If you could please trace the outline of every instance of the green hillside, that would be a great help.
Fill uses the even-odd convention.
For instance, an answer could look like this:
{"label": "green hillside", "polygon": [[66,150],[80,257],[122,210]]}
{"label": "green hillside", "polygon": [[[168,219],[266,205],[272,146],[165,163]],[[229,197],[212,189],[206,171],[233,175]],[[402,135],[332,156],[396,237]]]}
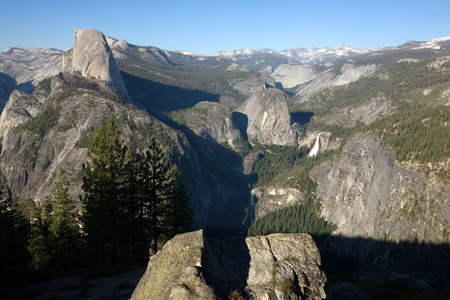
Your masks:
{"label": "green hillside", "polygon": [[373,75],[359,80],[347,85],[331,87],[323,89],[312,95],[309,101],[301,104],[297,104],[293,107],[293,111],[308,111],[313,112],[315,116],[325,116],[332,115],[342,109],[348,110],[359,106],[373,98],[386,98],[394,100],[396,106],[400,108],[407,107],[413,107],[419,104],[423,104],[435,106],[444,103],[450,87],[450,59],[447,55],[442,57],[430,58],[421,60],[407,59],[402,59],[376,71]]}
{"label": "green hillside", "polygon": [[187,108],[192,106],[201,101],[208,101],[219,102],[221,96],[232,98],[237,105],[243,102],[248,96],[233,87],[233,83],[244,82],[250,79],[260,79],[263,75],[256,71],[248,69],[230,69],[229,65],[211,66],[153,64],[140,60],[133,61],[117,59],[118,66],[122,72],[124,80],[133,99],[140,99],[140,104],[152,111],[156,109],[167,111]]}
{"label": "green hillside", "polygon": [[377,120],[364,129],[371,131],[384,142],[387,147],[392,150],[398,162],[407,162],[418,163],[424,167],[427,174],[431,172],[446,181],[450,180],[449,164],[450,156],[450,106],[445,106],[429,107],[426,106],[418,108],[406,109],[395,113],[387,117]]}

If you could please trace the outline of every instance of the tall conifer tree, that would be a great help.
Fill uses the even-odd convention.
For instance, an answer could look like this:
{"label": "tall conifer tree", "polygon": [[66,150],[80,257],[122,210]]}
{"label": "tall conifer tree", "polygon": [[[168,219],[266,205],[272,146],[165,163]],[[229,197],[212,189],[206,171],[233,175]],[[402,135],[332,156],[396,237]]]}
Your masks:
{"label": "tall conifer tree", "polygon": [[98,253],[103,265],[116,263],[116,254],[121,254],[127,259],[142,264],[146,262],[150,251],[155,254],[158,249],[158,243],[167,239],[189,227],[192,223],[192,212],[188,205],[188,198],[176,165],[169,173],[169,164],[163,151],[159,148],[154,139],[150,141],[148,148],[142,152],[133,154],[131,150],[126,147],[119,138],[120,132],[110,120],[106,130],[98,130],[95,134],[88,151],[88,160],[84,166],[83,189],[85,193],[83,199],[84,214],[82,220],[88,243],[92,247],[93,254]]}
{"label": "tall conifer tree", "polygon": [[189,204],[189,197],[185,187],[182,182],[181,175],[176,164],[174,164],[168,175],[167,197],[165,206],[166,208],[165,223],[165,228],[166,238],[169,239],[176,235],[176,234],[188,231],[192,227],[194,222],[193,217],[193,212]]}
{"label": "tall conifer tree", "polygon": [[153,253],[156,253],[158,249],[158,241],[161,237],[162,233],[161,229],[165,207],[164,206],[165,196],[166,198],[168,165],[166,157],[160,148],[156,145],[156,141],[152,139],[149,144],[149,148],[144,153],[138,154],[138,158],[140,171],[140,175],[138,178],[138,183],[140,192],[142,199],[143,212],[142,216],[147,224],[150,225],[150,247]]}
{"label": "tall conifer tree", "polygon": [[22,283],[29,261],[29,256],[26,248],[27,240],[27,223],[22,214],[19,210],[12,208],[11,202],[8,196],[6,182],[0,170],[0,294],[3,299],[8,299],[16,297],[16,289]]}
{"label": "tall conifer tree", "polygon": [[52,212],[49,224],[49,231],[51,234],[53,241],[53,248],[54,260],[56,260],[57,268],[67,272],[70,268],[70,263],[75,260],[77,250],[80,244],[80,237],[78,225],[78,215],[73,198],[69,194],[69,183],[65,177],[64,171],[61,168],[59,172],[60,179],[55,183],[55,187],[52,193],[52,203],[51,201]]}
{"label": "tall conifer tree", "polygon": [[31,266],[36,270],[44,270],[48,268],[51,263],[52,258],[51,255],[53,243],[49,230],[51,207],[51,201],[47,196],[42,203],[35,204],[33,207],[33,220],[29,236],[27,248],[31,256]]}
{"label": "tall conifer tree", "polygon": [[125,182],[124,170],[127,148],[120,139],[120,132],[112,120],[109,120],[106,129],[101,129],[95,132],[93,139],[88,150],[88,160],[83,166],[84,175],[82,186],[85,194],[82,200],[84,208],[83,219],[84,230],[87,235],[89,244],[94,252],[100,251],[101,264],[104,266],[117,263],[117,253],[119,245],[123,240],[123,231],[121,227],[123,224],[123,207],[122,202],[125,195]]}

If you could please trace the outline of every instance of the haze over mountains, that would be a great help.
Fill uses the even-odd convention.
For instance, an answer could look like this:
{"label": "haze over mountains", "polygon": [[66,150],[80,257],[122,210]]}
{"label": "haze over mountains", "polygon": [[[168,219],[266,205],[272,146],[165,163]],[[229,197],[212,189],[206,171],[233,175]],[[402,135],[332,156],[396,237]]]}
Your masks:
{"label": "haze over mountains", "polygon": [[[185,258],[199,263],[173,272],[182,276],[161,294],[162,299],[173,292],[195,298],[195,291],[210,295],[237,287],[258,299],[264,297],[323,297],[324,276],[303,271],[304,265],[319,266],[321,261],[315,255],[291,258],[286,251],[301,238],[274,237],[234,241],[223,239],[227,234],[264,235],[276,232],[305,232],[313,235],[320,244],[324,270],[376,283],[400,281],[412,288],[424,287],[449,294],[448,284],[450,220],[450,37],[423,42],[410,41],[399,46],[380,49],[361,48],[357,49],[342,45],[336,48],[310,49],[301,48],[282,51],[244,49],[218,52],[210,57],[184,51],[168,51],[152,46],[139,46],[115,39],[93,29],[75,30],[74,48],[69,50],[9,48],[0,54],[0,97],[2,112],[0,119],[1,167],[11,197],[30,198],[39,203],[52,191],[59,167],[65,169],[71,183],[70,193],[75,196],[81,195],[82,164],[86,161],[89,144],[96,130],[105,126],[107,119],[114,119],[119,126],[125,141],[135,151],[145,150],[151,137],[155,138],[168,155],[170,163],[177,163],[190,196],[196,219],[195,229],[205,230],[194,234],[197,246],[190,248],[197,256]],[[168,245],[164,253],[174,253],[172,247],[186,247],[183,236]],[[242,253],[222,255],[234,243],[239,243]],[[290,279],[295,284],[282,293],[281,281]],[[148,270],[168,270],[170,266],[156,265],[156,258]],[[265,274],[264,280],[258,282],[253,276],[256,269]],[[244,260],[247,270],[226,266],[238,264]],[[298,275],[314,278],[314,284],[298,279]],[[278,246],[260,242],[280,238]],[[316,248],[309,246],[307,253],[317,253]],[[262,256],[254,263],[247,258],[258,256]],[[272,283],[273,275],[279,279],[278,285]],[[284,250],[278,255],[274,246]],[[208,242],[204,236],[217,238]]]}

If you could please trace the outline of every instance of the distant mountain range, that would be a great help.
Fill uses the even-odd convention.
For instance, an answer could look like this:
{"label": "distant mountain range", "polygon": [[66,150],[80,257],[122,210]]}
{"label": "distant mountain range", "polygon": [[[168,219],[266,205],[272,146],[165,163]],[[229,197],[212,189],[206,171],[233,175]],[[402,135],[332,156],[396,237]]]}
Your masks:
{"label": "distant mountain range", "polygon": [[[343,45],[333,48],[291,49],[277,52],[269,49],[220,51],[210,57],[183,50],[169,51],[152,46],[139,46],[115,39],[93,29],[77,30],[73,49],[65,51],[47,48],[35,49],[10,48],[0,54],[0,167],[10,194],[17,198],[41,201],[53,190],[59,168],[65,169],[71,184],[70,194],[78,199],[81,192],[82,165],[86,161],[89,144],[98,128],[103,128],[110,117],[118,124],[126,143],[138,151],[144,151],[153,137],[163,148],[171,163],[177,164],[191,199],[197,226],[213,237],[221,237],[227,234],[252,232],[256,235],[285,231],[331,236],[321,246],[324,268],[346,276],[376,282],[396,281],[400,277],[410,286],[426,286],[450,295],[450,252],[447,247],[450,239],[450,66],[450,36],[423,42],[410,41],[398,46],[383,48],[354,48]],[[274,263],[270,260],[267,274],[275,274]],[[312,149],[317,149],[313,158],[308,157]],[[297,263],[288,253],[289,264]],[[212,248],[221,249],[219,243]]]}
{"label": "distant mountain range", "polygon": [[354,48],[343,44],[333,48],[298,48],[279,51],[278,52],[270,49],[261,49],[257,50],[245,49],[225,51],[220,51],[216,52],[215,56],[222,57],[229,57],[233,59],[239,59],[243,57],[249,57],[261,54],[271,54],[284,56],[298,63],[309,63],[316,64],[314,63],[324,62],[341,58],[346,58],[362,54],[366,54],[377,50],[378,49],[367,47]]}
{"label": "distant mountain range", "polygon": [[[409,41],[399,46],[382,48],[374,48],[366,46],[355,48],[342,44],[336,47],[314,48],[303,48],[303,47],[277,51],[270,49],[260,49],[256,50],[244,48],[238,50],[218,51],[212,56],[223,58],[229,58],[236,62],[249,59],[252,57],[258,57],[270,55],[284,57],[291,63],[304,64],[313,64],[322,63],[338,59],[347,58],[363,54],[368,54],[379,51],[408,49],[412,50],[425,49],[441,50],[450,48],[450,36],[423,42],[417,41]],[[192,52],[181,50],[176,50],[176,52],[188,55],[202,57],[203,55]]]}
{"label": "distant mountain range", "polygon": [[[223,56],[227,57],[244,56],[249,56],[264,53],[285,55],[284,56],[300,59],[307,59],[311,58],[315,61],[315,58],[319,59],[325,55],[333,55],[336,57],[346,57],[354,55],[363,54],[381,50],[388,50],[409,48],[410,49],[432,49],[439,50],[444,47],[447,48],[450,44],[450,36],[439,38],[424,42],[414,41],[409,41],[401,45],[394,47],[378,48],[374,48],[366,46],[355,48],[342,44],[336,47],[315,48],[296,48],[279,51],[277,51],[270,49],[261,49],[255,50],[244,48],[239,50],[217,51],[214,56]],[[181,52],[183,50],[176,50]]]}

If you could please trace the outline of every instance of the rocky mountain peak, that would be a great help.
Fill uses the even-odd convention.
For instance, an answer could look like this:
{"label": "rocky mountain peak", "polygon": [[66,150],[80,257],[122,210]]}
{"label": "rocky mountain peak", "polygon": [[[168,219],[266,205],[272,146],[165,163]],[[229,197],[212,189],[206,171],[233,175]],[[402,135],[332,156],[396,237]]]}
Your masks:
{"label": "rocky mountain peak", "polygon": [[83,77],[97,79],[105,82],[107,86],[117,88],[122,95],[128,98],[128,93],[125,85],[115,61],[114,57],[106,39],[102,32],[94,29],[75,29],[74,47],[71,49],[64,52],[63,59],[63,71],[71,73],[80,72]]}
{"label": "rocky mountain peak", "polygon": [[126,49],[131,47],[131,45],[126,42],[126,41],[122,39],[118,40],[111,37],[107,35],[105,36],[107,41],[107,42],[111,49],[117,48]]}
{"label": "rocky mountain peak", "polygon": [[15,47],[8,47],[4,52],[4,54],[9,54],[14,52]]}
{"label": "rocky mountain peak", "polygon": [[299,132],[299,124],[292,124],[291,118],[287,102],[286,96],[283,91],[272,88],[259,90],[254,93],[244,102],[242,106],[238,108],[237,112],[243,114],[239,123],[241,129],[246,129],[249,141],[256,141],[262,144],[293,145],[297,143]]}

